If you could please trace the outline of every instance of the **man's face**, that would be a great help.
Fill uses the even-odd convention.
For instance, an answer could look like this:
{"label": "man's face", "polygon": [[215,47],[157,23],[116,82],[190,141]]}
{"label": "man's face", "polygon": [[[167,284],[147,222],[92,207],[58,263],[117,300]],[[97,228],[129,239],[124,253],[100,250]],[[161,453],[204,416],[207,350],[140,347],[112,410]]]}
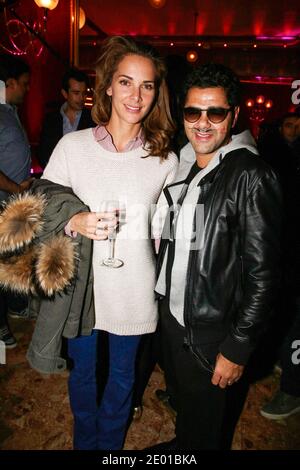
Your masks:
{"label": "man's face", "polygon": [[7,96],[7,103],[15,105],[19,105],[23,103],[25,95],[29,90],[30,77],[29,73],[23,73],[18,79],[10,78],[7,82],[7,88],[6,92]]}
{"label": "man's face", "polygon": [[62,94],[63,96],[66,100],[69,108],[74,111],[79,111],[83,109],[85,101],[87,94],[87,87],[85,82],[81,82],[77,81],[73,78],[69,79],[69,87],[68,92],[62,89]]}
{"label": "man's face", "polygon": [[[224,120],[217,124],[210,122],[206,112],[202,112],[198,120],[192,123],[184,119],[184,126],[187,137],[192,145],[197,157],[205,156],[210,159],[220,147],[228,143],[230,139],[230,132],[236,121],[239,113],[239,108],[237,107],[228,112]],[[197,108],[205,110],[209,108],[217,108],[230,109],[224,89],[220,87],[204,88],[193,87],[188,92],[185,103],[185,107]]]}
{"label": "man's face", "polygon": [[299,134],[300,122],[300,118],[299,118],[295,116],[293,117],[287,117],[283,122],[282,126],[280,127],[280,131],[282,136],[288,143],[292,143],[295,141]]}

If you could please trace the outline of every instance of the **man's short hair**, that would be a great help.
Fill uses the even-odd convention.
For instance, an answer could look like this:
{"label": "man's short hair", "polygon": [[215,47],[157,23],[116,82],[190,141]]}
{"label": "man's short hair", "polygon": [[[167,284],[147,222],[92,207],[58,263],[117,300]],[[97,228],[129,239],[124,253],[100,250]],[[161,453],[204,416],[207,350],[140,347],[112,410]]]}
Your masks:
{"label": "man's short hair", "polygon": [[284,123],[286,119],[294,118],[299,120],[300,116],[297,112],[288,112],[281,117],[278,122],[279,127],[281,127]]}
{"label": "man's short hair", "polygon": [[11,55],[1,54],[0,57],[0,80],[6,83],[8,79],[12,78],[17,80],[22,75],[25,73],[30,73],[30,68],[28,64],[21,59],[17,57]]}
{"label": "man's short hair", "polygon": [[69,68],[65,73],[62,80],[62,89],[68,92],[70,85],[68,80],[73,79],[79,82],[85,82],[87,87],[89,87],[89,79],[87,75],[87,74],[80,70],[75,68]]}
{"label": "man's short hair", "polygon": [[207,88],[220,87],[224,89],[226,94],[227,100],[229,105],[234,107],[240,105],[241,95],[241,85],[238,77],[231,69],[221,64],[209,63],[196,67],[187,77],[183,89],[183,103],[185,102],[188,91],[193,87],[200,88]]}

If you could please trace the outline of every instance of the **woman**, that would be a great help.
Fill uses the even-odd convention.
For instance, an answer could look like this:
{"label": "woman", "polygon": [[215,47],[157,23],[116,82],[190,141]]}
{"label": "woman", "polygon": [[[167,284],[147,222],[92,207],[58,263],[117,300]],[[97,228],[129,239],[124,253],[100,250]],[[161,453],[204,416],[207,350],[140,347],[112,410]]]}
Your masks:
{"label": "woman", "polygon": [[[56,147],[42,177],[56,183],[71,187],[73,191],[90,209],[90,213],[82,212],[72,217],[67,227],[74,237],[77,233],[94,240],[93,257],[95,314],[96,318],[93,334],[70,339],[68,344],[69,354],[75,363],[69,378],[70,403],[74,417],[74,448],[79,449],[92,449],[115,450],[122,448],[128,419],[130,412],[136,354],[141,335],[155,331],[157,323],[157,307],[154,297],[155,263],[149,231],[150,212],[164,186],[172,180],[176,171],[177,159],[170,151],[170,139],[174,129],[169,109],[167,90],[164,77],[166,72],[164,65],[150,50],[122,37],[112,37],[105,43],[96,68],[95,104],[92,112],[98,127],[69,134],[63,137]],[[115,254],[124,264],[117,270],[103,265],[103,260],[108,257],[109,247],[108,234],[116,222],[113,213],[101,213],[102,203],[109,200],[120,200],[126,207],[126,223],[118,234],[115,241]],[[96,376],[98,342],[100,330],[108,332],[109,348],[109,375],[101,401],[98,404]]]}

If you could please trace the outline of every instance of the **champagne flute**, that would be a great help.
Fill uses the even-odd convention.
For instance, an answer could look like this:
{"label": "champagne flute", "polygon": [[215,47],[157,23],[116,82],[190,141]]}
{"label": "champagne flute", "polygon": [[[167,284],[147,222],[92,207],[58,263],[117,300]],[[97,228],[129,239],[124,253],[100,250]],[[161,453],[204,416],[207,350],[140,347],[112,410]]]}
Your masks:
{"label": "champagne flute", "polygon": [[[120,268],[125,263],[121,259],[115,258],[115,246],[117,234],[117,227],[113,228],[110,228],[108,232],[109,248],[109,253],[108,257],[103,259],[100,266],[104,266],[112,268]],[[101,211],[108,213],[115,214],[119,217],[120,208],[120,204],[119,200],[109,200],[107,201],[103,201],[103,204],[101,204]],[[101,221],[106,221],[105,217],[103,217]],[[110,220],[108,216],[106,220]]]}

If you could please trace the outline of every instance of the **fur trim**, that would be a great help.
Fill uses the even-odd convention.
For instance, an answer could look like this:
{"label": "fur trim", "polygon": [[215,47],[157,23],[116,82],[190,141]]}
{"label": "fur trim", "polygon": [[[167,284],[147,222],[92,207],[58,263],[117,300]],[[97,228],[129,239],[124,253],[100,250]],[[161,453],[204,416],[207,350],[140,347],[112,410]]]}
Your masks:
{"label": "fur trim", "polygon": [[45,208],[46,200],[45,196],[41,195],[32,195],[28,193],[12,197],[5,206],[3,211],[0,215],[0,255],[8,255],[21,251],[27,246],[28,246],[35,237],[41,230],[43,225],[42,216]]}
{"label": "fur trim", "polygon": [[75,246],[71,238],[63,236],[58,236],[53,238],[40,246],[36,266],[36,280],[39,287],[46,296],[50,297],[55,293],[61,291],[70,284],[75,272]]}
{"label": "fur trim", "polygon": [[13,292],[26,294],[35,293],[35,290],[32,277],[32,272],[36,257],[36,249],[28,249],[26,253],[21,256],[13,256],[9,259],[0,261],[0,283],[5,289],[15,291]]}

